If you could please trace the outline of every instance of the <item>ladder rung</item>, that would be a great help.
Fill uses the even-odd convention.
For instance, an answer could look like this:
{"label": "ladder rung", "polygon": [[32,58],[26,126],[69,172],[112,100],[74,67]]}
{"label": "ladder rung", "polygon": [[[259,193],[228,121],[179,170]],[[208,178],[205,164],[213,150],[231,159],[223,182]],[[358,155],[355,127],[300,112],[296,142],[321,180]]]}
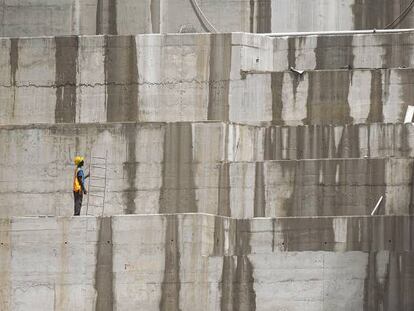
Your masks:
{"label": "ladder rung", "polygon": [[91,167],[103,169],[107,170],[106,169],[106,167],[98,166],[100,165],[95,165],[91,164]]}
{"label": "ladder rung", "polygon": [[104,189],[106,188],[104,186],[100,186],[90,185],[88,186],[90,187]]}
{"label": "ladder rung", "polygon": [[104,179],[107,177],[103,176],[91,176],[88,178],[94,179],[94,180],[96,179],[101,180],[99,179]]}
{"label": "ladder rung", "polygon": [[98,197],[104,198],[104,196],[103,195],[89,194],[89,196]]}
{"label": "ladder rung", "polygon": [[104,157],[99,157],[93,156],[90,158],[95,159],[107,159]]}
{"label": "ladder rung", "polygon": [[102,205],[98,205],[90,204],[87,206],[92,207],[100,207],[100,208],[104,206]]}

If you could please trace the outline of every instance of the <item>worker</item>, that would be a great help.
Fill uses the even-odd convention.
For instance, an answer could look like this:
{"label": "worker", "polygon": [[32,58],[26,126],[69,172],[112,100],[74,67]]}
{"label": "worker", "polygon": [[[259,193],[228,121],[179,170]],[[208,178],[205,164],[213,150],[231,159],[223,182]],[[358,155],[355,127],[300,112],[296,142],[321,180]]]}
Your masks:
{"label": "worker", "polygon": [[89,174],[85,176],[84,173],[83,168],[84,162],[84,158],[80,156],[76,156],[74,160],[75,165],[75,169],[73,181],[74,204],[74,216],[79,216],[81,211],[82,203],[84,193],[86,196],[87,192],[85,185],[85,179],[89,177]]}

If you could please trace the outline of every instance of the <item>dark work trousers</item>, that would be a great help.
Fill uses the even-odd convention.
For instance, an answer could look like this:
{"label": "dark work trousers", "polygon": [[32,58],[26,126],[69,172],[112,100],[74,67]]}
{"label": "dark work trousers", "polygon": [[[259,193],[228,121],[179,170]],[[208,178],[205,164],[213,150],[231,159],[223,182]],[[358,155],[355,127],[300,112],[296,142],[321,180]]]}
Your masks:
{"label": "dark work trousers", "polygon": [[83,196],[83,195],[82,191],[76,192],[74,190],[74,216],[79,216],[81,211]]}

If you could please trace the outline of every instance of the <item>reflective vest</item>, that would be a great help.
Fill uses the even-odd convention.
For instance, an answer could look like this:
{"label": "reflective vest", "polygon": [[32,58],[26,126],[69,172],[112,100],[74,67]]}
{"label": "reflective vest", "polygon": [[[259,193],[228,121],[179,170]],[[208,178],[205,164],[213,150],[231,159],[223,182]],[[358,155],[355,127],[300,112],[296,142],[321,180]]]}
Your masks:
{"label": "reflective vest", "polygon": [[81,189],[81,184],[79,182],[77,174],[78,175],[79,168],[77,167],[76,166],[74,174],[73,187],[73,191],[76,192],[81,192],[82,188]]}

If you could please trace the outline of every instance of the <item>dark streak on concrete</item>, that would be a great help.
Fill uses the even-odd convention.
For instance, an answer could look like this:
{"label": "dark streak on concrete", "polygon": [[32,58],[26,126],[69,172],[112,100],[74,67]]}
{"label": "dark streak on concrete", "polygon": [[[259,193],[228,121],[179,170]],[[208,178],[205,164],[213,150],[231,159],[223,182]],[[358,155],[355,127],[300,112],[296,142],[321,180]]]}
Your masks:
{"label": "dark streak on concrete", "polygon": [[345,125],[343,128],[341,137],[336,151],[336,155],[333,157],[340,158],[359,158],[361,157],[359,145],[360,145],[359,140],[359,126],[349,125]]}
{"label": "dark streak on concrete", "polygon": [[288,67],[291,68],[296,68],[296,38],[294,37],[290,37],[286,40],[288,40]]}
{"label": "dark streak on concrete", "polygon": [[348,100],[349,90],[352,79],[351,73],[347,71],[315,71],[307,74],[309,80],[307,100],[307,117],[302,120],[305,125],[315,124],[348,124],[353,123],[353,119],[350,115],[350,108]]}
{"label": "dark streak on concrete", "polygon": [[18,47],[19,39],[17,38],[11,38],[10,41],[11,46],[10,47],[10,71],[11,69],[10,75],[11,79],[10,83],[13,88],[13,106],[12,117],[14,117],[16,100],[16,75],[18,68],[19,56],[19,52]]}
{"label": "dark streak on concrete", "polygon": [[265,217],[265,205],[266,207],[265,198],[265,190],[264,169],[264,162],[256,162],[255,173],[255,181],[254,202],[254,217]]}
{"label": "dark streak on concrete", "polygon": [[196,212],[197,208],[195,192],[192,151],[192,126],[188,123],[169,123],[166,127],[164,146],[164,156],[162,176],[162,184],[160,192],[160,213],[183,213]]}
{"label": "dark streak on concrete", "polygon": [[257,2],[258,13],[257,16],[257,33],[271,33],[271,21],[272,15],[271,4],[271,0],[256,0]]}
{"label": "dark streak on concrete", "polygon": [[161,298],[159,306],[160,311],[180,311],[179,302],[181,285],[180,276],[180,246],[179,225],[179,219],[177,215],[167,215],[165,219],[166,223],[165,246],[165,262],[164,275],[161,287]]}
{"label": "dark streak on concrete", "polygon": [[113,122],[138,121],[138,68],[137,61],[136,40],[135,36],[131,36],[113,37],[106,37],[105,50],[105,75],[107,102],[106,106],[107,112],[107,122]]}
{"label": "dark streak on concrete", "polygon": [[96,35],[102,34],[106,34],[115,35],[117,34],[117,0],[97,0],[96,21]]}
{"label": "dark streak on concrete", "polygon": [[219,217],[215,217],[214,220],[215,221],[214,226],[214,238],[213,255],[216,256],[223,256],[224,254],[224,244],[225,240],[224,229],[224,218]]}
{"label": "dark streak on concrete", "polygon": [[229,87],[230,81],[231,59],[232,51],[231,34],[212,34],[210,44],[210,67],[208,113],[208,120],[222,120],[227,121],[229,118]]}
{"label": "dark streak on concrete", "polygon": [[223,256],[222,278],[220,285],[221,294],[220,301],[220,311],[230,311],[234,310],[233,304],[234,286],[235,270],[235,266],[234,257],[230,256]]}
{"label": "dark streak on concrete", "polygon": [[384,121],[383,110],[383,101],[382,94],[383,96],[382,85],[382,75],[381,70],[371,70],[371,80],[370,109],[369,114],[367,120],[368,123],[375,123]]}
{"label": "dark streak on concrete", "polygon": [[380,29],[391,23],[400,13],[400,11],[394,12],[394,5],[395,1],[383,0],[384,1],[372,0],[356,0],[352,7],[354,18],[354,29],[358,30],[367,29]]}
{"label": "dark streak on concrete", "polygon": [[391,311],[395,310],[410,311],[414,303],[414,297],[411,293],[413,284],[412,277],[414,273],[413,257],[412,253],[392,251],[388,253],[388,263],[383,280],[378,280],[377,271],[377,257],[382,253],[369,253],[369,257],[367,269],[367,276],[364,283],[364,310],[378,310]]}
{"label": "dark streak on concrete", "polygon": [[400,108],[399,120],[400,122],[404,122],[406,110],[408,106],[409,105],[413,105],[414,92],[414,88],[409,86],[413,83],[414,79],[414,71],[410,70],[397,70],[402,86],[402,93],[400,97],[403,103],[404,108]]}
{"label": "dark streak on concrete", "polygon": [[250,29],[250,33],[253,33],[254,31],[255,12],[255,0],[250,0],[249,5],[250,3],[250,14],[249,19]]}
{"label": "dark streak on concrete", "polygon": [[316,62],[316,69],[320,70],[323,69],[331,69],[352,68],[354,63],[353,44],[353,36],[337,36],[333,41],[333,37],[329,36],[317,36],[317,44],[315,52]]}
{"label": "dark streak on concrete", "polygon": [[[385,206],[387,206],[386,188],[386,184],[387,168],[390,168],[390,166],[386,164],[390,161],[386,159],[370,159],[367,164],[367,171],[365,175],[365,185],[374,185],[367,189],[367,192],[365,198],[366,214],[370,214],[373,208],[380,198],[383,195],[382,208],[377,211],[377,215],[385,215]],[[358,168],[352,168],[356,171]]]}
{"label": "dark streak on concrete", "polygon": [[126,162],[123,163],[123,167],[124,173],[127,177],[128,187],[122,192],[125,207],[124,212],[126,214],[135,214],[136,210],[136,206],[135,202],[136,194],[138,190],[136,186],[136,181],[138,164],[136,158],[136,150],[137,128],[136,124],[129,123],[131,124],[124,124],[124,129],[125,131],[124,136],[127,143],[127,150],[126,154],[127,156]]}
{"label": "dark streak on concrete", "polygon": [[276,125],[283,125],[284,121],[282,117],[283,106],[282,93],[283,87],[284,73],[272,73],[271,76],[271,82],[272,104],[272,123]]}
{"label": "dark streak on concrete", "polygon": [[218,215],[231,217],[230,202],[230,164],[231,163],[227,162],[220,163],[219,178],[218,201]]}
{"label": "dark streak on concrete", "polygon": [[99,222],[99,232],[97,248],[97,259],[95,273],[95,285],[94,285],[97,295],[95,310],[109,311],[113,311],[113,261],[112,232],[111,217],[98,218]]}
{"label": "dark streak on concrete", "polygon": [[152,29],[152,33],[160,33],[160,0],[150,0],[150,5],[151,19]]}
{"label": "dark streak on concrete", "polygon": [[234,287],[233,304],[233,311],[256,311],[256,294],[254,288],[253,266],[251,263],[247,254],[251,254],[250,237],[251,230],[250,225],[250,220],[241,219],[238,220],[236,225],[237,239],[236,247],[238,248],[236,275]]}
{"label": "dark streak on concrete", "polygon": [[78,58],[78,48],[79,42],[77,36],[71,36],[69,37],[56,37],[55,40],[56,49],[55,53],[56,71],[55,75],[56,93],[55,122],[58,123],[75,123],[76,117],[76,108],[77,92],[76,87]]}

